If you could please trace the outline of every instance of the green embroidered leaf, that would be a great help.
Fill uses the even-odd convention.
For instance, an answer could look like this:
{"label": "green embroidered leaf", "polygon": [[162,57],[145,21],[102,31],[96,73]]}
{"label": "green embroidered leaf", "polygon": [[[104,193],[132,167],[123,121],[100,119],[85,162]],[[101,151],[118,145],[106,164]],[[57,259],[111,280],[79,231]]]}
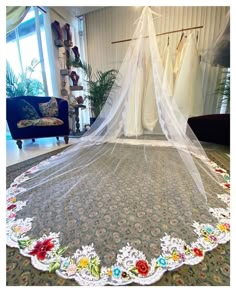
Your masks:
{"label": "green embroidered leaf", "polygon": [[138,271],[136,267],[134,267],[130,269],[130,272],[135,273],[133,274],[138,275]]}
{"label": "green embroidered leaf", "polygon": [[83,269],[78,263],[77,268],[78,272],[82,269]]}
{"label": "green embroidered leaf", "polygon": [[56,252],[57,255],[61,255],[69,248],[67,247],[62,247],[64,248],[59,248]]}
{"label": "green embroidered leaf", "polygon": [[99,265],[99,259],[97,255],[96,257],[95,257],[91,259],[91,263],[95,265]]}
{"label": "green embroidered leaf", "polygon": [[27,239],[29,240],[18,240],[18,244],[20,249],[24,249],[30,245],[33,241],[32,239]]}
{"label": "green embroidered leaf", "polygon": [[49,272],[54,272],[58,269],[60,268],[60,263],[58,262],[54,262],[50,264],[49,267]]}
{"label": "green embroidered leaf", "polygon": [[160,266],[157,262],[155,265],[155,269],[158,269]]}
{"label": "green embroidered leaf", "polygon": [[91,274],[95,277],[99,278],[100,276],[100,267],[97,265],[91,264],[90,269]]}

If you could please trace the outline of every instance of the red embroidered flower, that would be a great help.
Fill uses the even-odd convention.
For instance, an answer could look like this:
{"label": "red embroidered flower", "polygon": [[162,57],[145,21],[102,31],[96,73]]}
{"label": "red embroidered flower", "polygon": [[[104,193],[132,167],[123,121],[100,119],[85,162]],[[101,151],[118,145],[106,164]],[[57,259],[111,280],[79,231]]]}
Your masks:
{"label": "red embroidered flower", "polygon": [[44,260],[46,258],[46,254],[48,250],[49,252],[54,246],[54,245],[51,241],[51,239],[47,239],[42,242],[37,242],[33,250],[28,254],[32,255],[36,255],[39,260]]}
{"label": "red embroidered flower", "polygon": [[229,183],[225,183],[224,185],[226,188],[230,188],[230,184]]}
{"label": "red embroidered flower", "polygon": [[16,204],[14,204],[10,205],[8,208],[7,206],[7,210],[11,210],[15,208],[16,206]]}
{"label": "red embroidered flower", "polygon": [[224,225],[226,229],[230,230],[230,224],[226,223],[222,224]]}
{"label": "red embroidered flower", "polygon": [[202,257],[203,256],[203,252],[199,249],[198,248],[194,248],[193,250],[196,256]]}
{"label": "red embroidered flower", "polygon": [[224,171],[220,169],[215,169],[215,171],[220,173],[224,173]]}
{"label": "red embroidered flower", "polygon": [[136,263],[136,267],[139,273],[140,274],[144,276],[146,276],[148,274],[149,270],[149,268],[147,262],[143,260],[138,260]]}

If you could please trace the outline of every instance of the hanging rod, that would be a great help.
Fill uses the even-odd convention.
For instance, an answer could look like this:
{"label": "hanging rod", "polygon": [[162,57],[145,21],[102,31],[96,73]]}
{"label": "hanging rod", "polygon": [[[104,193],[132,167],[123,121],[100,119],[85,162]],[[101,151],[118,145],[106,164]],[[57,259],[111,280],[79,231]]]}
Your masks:
{"label": "hanging rod", "polygon": [[[173,31],[166,32],[157,34],[155,35],[158,36],[174,33],[181,32],[189,30],[199,29],[205,27],[202,25],[200,26],[198,26],[186,28]],[[133,39],[129,38],[131,39],[126,39],[118,41],[111,42],[111,44],[121,43],[122,42],[126,42],[138,39],[138,38]],[[147,36],[143,37],[145,38],[149,37]]]}
{"label": "hanging rod", "polygon": [[35,6],[43,12],[43,13],[47,13],[42,7],[38,6]]}

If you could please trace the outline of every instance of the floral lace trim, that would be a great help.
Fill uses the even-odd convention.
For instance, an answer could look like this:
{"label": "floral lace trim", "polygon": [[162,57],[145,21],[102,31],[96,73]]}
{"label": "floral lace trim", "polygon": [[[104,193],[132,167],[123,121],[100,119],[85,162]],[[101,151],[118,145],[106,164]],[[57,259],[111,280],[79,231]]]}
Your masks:
{"label": "floral lace trim", "polygon": [[[27,205],[27,201],[17,201],[17,195],[26,190],[18,185],[29,179],[29,175],[39,170],[62,154],[60,153],[31,168],[16,178],[7,191],[7,246],[19,248],[21,254],[31,258],[32,265],[39,270],[54,272],[59,276],[65,279],[73,279],[81,285],[126,285],[133,282],[144,285],[152,284],[160,279],[165,272],[178,268],[184,264],[195,265],[202,261],[206,252],[216,248],[218,244],[223,244],[230,240],[230,196],[228,193],[216,194],[218,198],[227,205],[227,209],[219,208],[210,208],[209,210],[212,215],[218,219],[217,225],[213,226],[209,224],[201,224],[197,222],[193,223],[194,232],[198,235],[197,241],[193,242],[189,245],[181,239],[172,237],[167,234],[161,239],[161,243],[162,253],[148,262],[144,253],[132,247],[129,243],[119,251],[115,264],[109,267],[101,266],[99,257],[94,249],[93,244],[84,246],[69,257],[62,256],[68,247],[60,247],[59,233],[50,232],[49,235],[44,234],[41,238],[37,239],[30,238],[27,233],[32,227],[33,218],[17,219],[17,212]],[[221,184],[223,188],[230,189],[230,179],[229,174],[215,163],[209,160],[208,162],[215,172],[223,176],[225,183]]]}

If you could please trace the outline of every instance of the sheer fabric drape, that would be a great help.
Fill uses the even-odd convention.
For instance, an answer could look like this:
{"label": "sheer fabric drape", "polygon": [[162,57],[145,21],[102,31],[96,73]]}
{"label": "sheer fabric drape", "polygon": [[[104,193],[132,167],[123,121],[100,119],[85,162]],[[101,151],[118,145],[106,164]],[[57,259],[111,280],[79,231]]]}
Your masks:
{"label": "sheer fabric drape", "polygon": [[6,32],[7,34],[17,27],[21,22],[24,18],[30,9],[32,7],[28,6],[7,6],[6,9]]}

